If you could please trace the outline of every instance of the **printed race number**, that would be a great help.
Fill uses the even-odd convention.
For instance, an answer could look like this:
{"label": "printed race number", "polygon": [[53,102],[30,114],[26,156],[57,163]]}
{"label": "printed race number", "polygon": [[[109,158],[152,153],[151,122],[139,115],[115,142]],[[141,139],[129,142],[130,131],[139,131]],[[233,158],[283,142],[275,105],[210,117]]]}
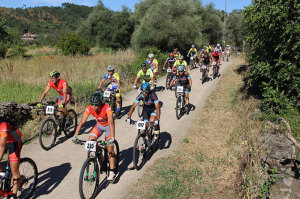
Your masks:
{"label": "printed race number", "polygon": [[215,65],[218,63],[214,62],[211,64]]}
{"label": "printed race number", "polygon": [[110,97],[111,92],[109,91],[105,91],[104,93],[104,97],[108,97],[106,98]]}
{"label": "printed race number", "polygon": [[138,121],[137,124],[137,129],[141,130],[145,130],[146,126],[146,122],[144,121]]}
{"label": "printed race number", "polygon": [[46,114],[53,115],[54,113],[54,106],[47,106],[46,109]]}
{"label": "printed race number", "polygon": [[184,89],[183,86],[177,86],[177,91],[178,93],[182,93]]}
{"label": "printed race number", "polygon": [[171,69],[167,69],[167,73],[171,73],[173,71]]}
{"label": "printed race number", "polygon": [[96,143],[98,142],[94,141],[86,141],[85,146],[86,151],[96,152]]}
{"label": "printed race number", "polygon": [[206,69],[206,65],[202,65],[202,69],[205,70]]}

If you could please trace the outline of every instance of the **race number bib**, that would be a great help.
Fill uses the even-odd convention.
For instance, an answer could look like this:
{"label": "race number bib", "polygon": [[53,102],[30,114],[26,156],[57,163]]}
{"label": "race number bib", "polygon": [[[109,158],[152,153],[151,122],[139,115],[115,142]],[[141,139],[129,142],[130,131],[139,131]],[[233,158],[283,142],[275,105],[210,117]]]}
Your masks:
{"label": "race number bib", "polygon": [[202,69],[205,70],[206,69],[206,65],[202,65]]}
{"label": "race number bib", "polygon": [[105,91],[104,93],[104,97],[109,98],[111,93],[110,91]]}
{"label": "race number bib", "polygon": [[55,114],[54,113],[54,106],[47,106],[46,109],[46,114],[51,115]]}
{"label": "race number bib", "polygon": [[214,62],[211,64],[215,65],[218,63]]}
{"label": "race number bib", "polygon": [[190,59],[193,60],[195,58],[191,57]]}
{"label": "race number bib", "polygon": [[86,141],[85,146],[85,150],[87,151],[96,152],[96,143],[98,142],[94,141]]}
{"label": "race number bib", "polygon": [[138,121],[137,124],[137,129],[141,130],[145,130],[146,128],[146,122],[144,121]]}
{"label": "race number bib", "polygon": [[182,93],[184,89],[183,86],[177,86],[177,93]]}
{"label": "race number bib", "polygon": [[167,69],[167,73],[171,73],[173,71],[171,69]]}

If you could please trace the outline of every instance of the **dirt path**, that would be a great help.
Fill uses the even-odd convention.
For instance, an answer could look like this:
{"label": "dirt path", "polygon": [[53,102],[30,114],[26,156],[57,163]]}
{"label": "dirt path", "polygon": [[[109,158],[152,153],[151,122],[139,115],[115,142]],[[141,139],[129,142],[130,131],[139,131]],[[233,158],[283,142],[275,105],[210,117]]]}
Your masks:
{"label": "dirt path", "polygon": [[[187,130],[192,123],[198,111],[202,110],[205,100],[212,90],[217,85],[219,78],[201,85],[201,76],[199,72],[199,68],[190,71],[193,82],[192,91],[190,95],[190,103],[195,106],[195,110],[191,111],[189,115],[185,115],[179,120],[176,119],[175,110],[175,97],[174,92],[164,90],[164,91],[157,92],[159,100],[163,102],[161,121],[161,143],[160,148],[151,158],[141,170],[137,171],[132,169],[133,166],[132,161],[133,145],[137,132],[135,126],[128,125],[125,121],[126,116],[119,120],[116,120],[116,138],[119,143],[121,152],[119,173],[114,184],[110,184],[104,183],[99,189],[99,193],[97,198],[121,198],[126,195],[130,185],[138,180],[152,163],[156,159],[170,153],[178,144],[185,134]],[[79,198],[78,184],[78,180],[81,167],[86,157],[86,153],[83,146],[76,145],[72,143],[71,139],[66,141],[63,136],[57,141],[59,144],[49,151],[44,151],[36,140],[24,146],[22,153],[22,157],[29,156],[36,162],[39,172],[39,181],[33,198]],[[137,91],[131,91],[124,96],[123,106],[130,107],[138,93]],[[80,136],[80,139],[87,139],[87,134],[95,124],[95,120],[89,120],[85,126],[85,133]],[[228,62],[224,62],[221,66],[221,75],[224,71],[235,60]],[[158,81],[158,86],[165,85],[165,76]],[[134,120],[138,120],[136,110],[133,116]]]}

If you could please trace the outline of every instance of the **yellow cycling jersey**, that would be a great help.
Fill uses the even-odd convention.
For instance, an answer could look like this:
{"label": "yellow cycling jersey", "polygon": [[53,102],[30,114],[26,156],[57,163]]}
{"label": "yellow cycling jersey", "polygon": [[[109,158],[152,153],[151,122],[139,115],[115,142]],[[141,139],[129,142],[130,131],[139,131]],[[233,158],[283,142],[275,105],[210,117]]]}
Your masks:
{"label": "yellow cycling jersey", "polygon": [[189,53],[193,54],[193,55],[197,53],[197,49],[195,48],[191,48],[189,51]]}
{"label": "yellow cycling jersey", "polygon": [[142,79],[142,83],[147,82],[151,82],[151,78],[155,77],[154,76],[154,74],[152,70],[150,69],[148,69],[145,74],[143,71],[144,70],[141,70],[138,72],[137,77],[140,77]]}
{"label": "yellow cycling jersey", "polygon": [[118,73],[115,73],[111,76],[108,72],[104,77],[103,79],[109,79],[111,83],[113,86],[118,85],[118,81],[120,80]]}
{"label": "yellow cycling jersey", "polygon": [[187,63],[184,59],[181,64],[178,59],[174,64],[173,66],[178,66],[182,65],[187,66]]}

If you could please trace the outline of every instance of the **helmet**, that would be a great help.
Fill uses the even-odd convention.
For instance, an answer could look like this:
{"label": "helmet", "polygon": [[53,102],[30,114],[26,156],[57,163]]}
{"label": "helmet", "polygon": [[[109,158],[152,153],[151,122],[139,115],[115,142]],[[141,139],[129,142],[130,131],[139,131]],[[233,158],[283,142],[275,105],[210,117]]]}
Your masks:
{"label": "helmet", "polygon": [[179,73],[180,72],[185,70],[185,67],[182,65],[181,64],[178,68]]}
{"label": "helmet", "polygon": [[217,44],[217,47],[220,47],[220,44]]}
{"label": "helmet", "polygon": [[192,44],[192,48],[195,48],[195,46],[196,45]]}
{"label": "helmet", "polygon": [[229,45],[226,46],[229,47]]}
{"label": "helmet", "polygon": [[150,58],[154,58],[154,53],[153,55],[152,53],[147,56]]}
{"label": "helmet", "polygon": [[142,63],[141,66],[142,68],[146,68],[147,66],[147,64],[146,63]]}
{"label": "helmet", "polygon": [[183,60],[184,58],[185,57],[181,55],[181,57],[180,55],[178,59],[181,60],[179,59]]}
{"label": "helmet", "polygon": [[145,92],[150,92],[151,87],[149,82],[144,82],[146,83],[143,83],[141,87],[142,87],[142,91]]}
{"label": "helmet", "polygon": [[113,71],[114,70],[114,66],[109,65],[107,68],[107,71]]}
{"label": "helmet", "polygon": [[204,52],[204,49],[201,49],[201,52]]}
{"label": "helmet", "polygon": [[170,53],[169,57],[170,55],[170,57],[174,56],[174,53]]}
{"label": "helmet", "polygon": [[99,92],[92,94],[90,98],[90,104],[94,105],[98,105],[103,103],[103,94]]}
{"label": "helmet", "polygon": [[56,71],[51,71],[53,72],[50,72],[49,76],[52,77],[56,77],[57,79],[60,75],[60,73]]}

